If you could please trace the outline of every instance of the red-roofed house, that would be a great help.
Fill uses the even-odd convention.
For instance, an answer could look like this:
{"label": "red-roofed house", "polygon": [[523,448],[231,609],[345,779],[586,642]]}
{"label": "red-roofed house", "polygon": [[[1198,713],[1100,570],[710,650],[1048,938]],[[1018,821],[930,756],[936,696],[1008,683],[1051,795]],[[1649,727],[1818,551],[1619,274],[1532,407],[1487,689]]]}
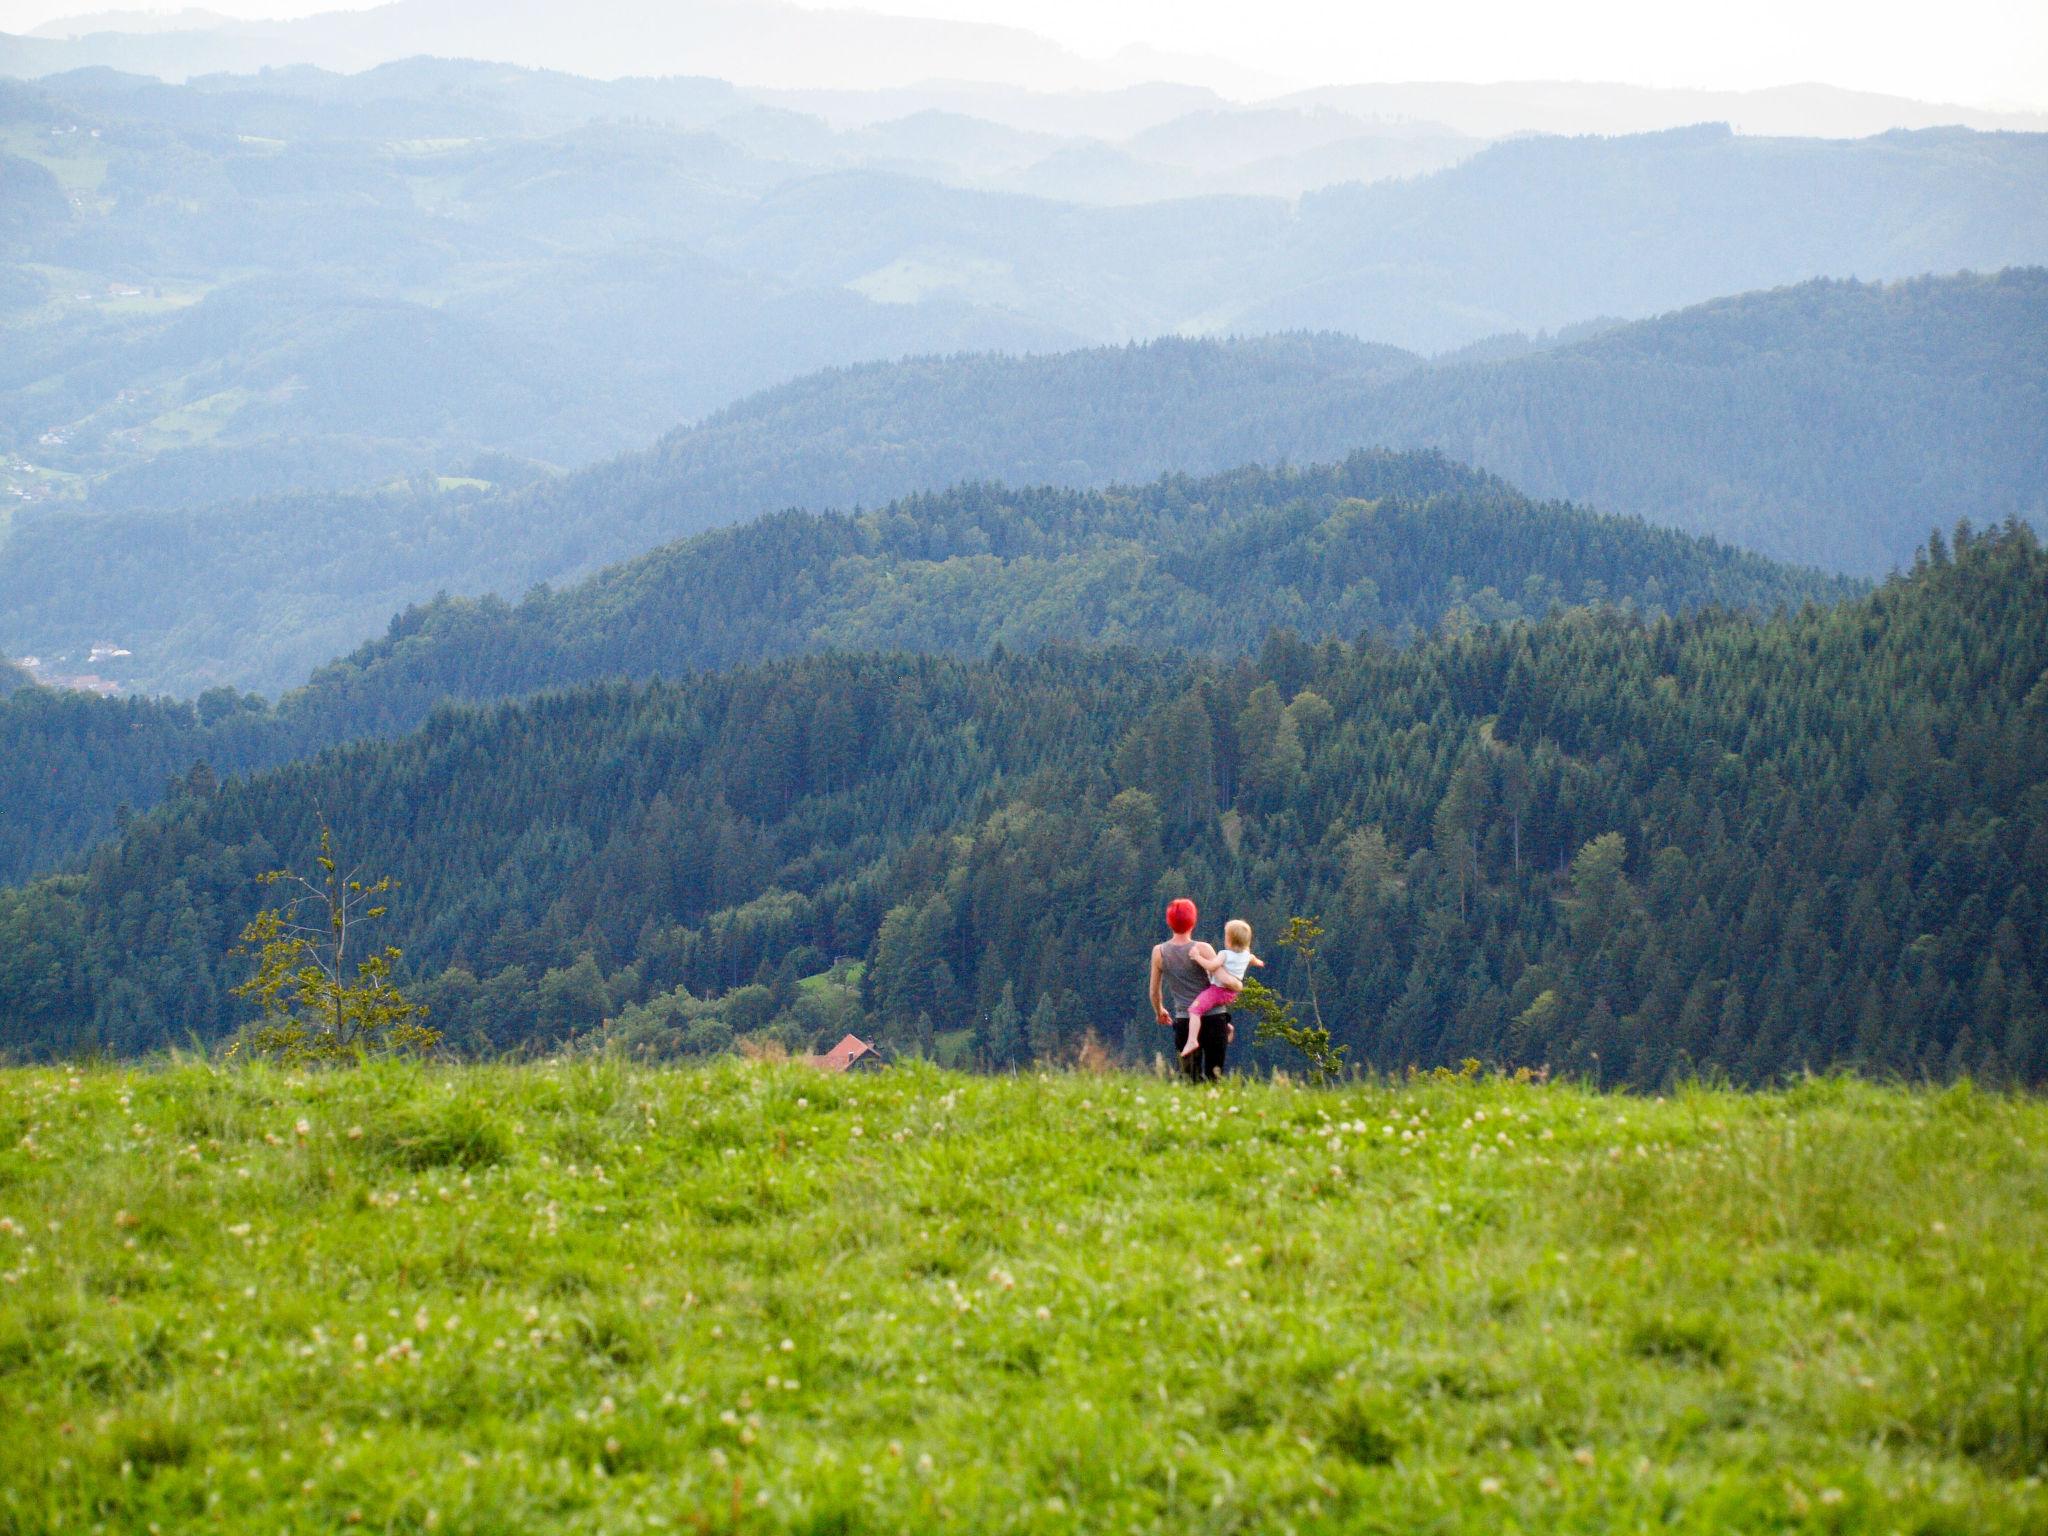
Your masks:
{"label": "red-roofed house", "polygon": [[879,1069],[886,1065],[877,1047],[860,1039],[856,1035],[848,1034],[828,1052],[808,1058],[811,1065],[821,1070],[836,1073]]}

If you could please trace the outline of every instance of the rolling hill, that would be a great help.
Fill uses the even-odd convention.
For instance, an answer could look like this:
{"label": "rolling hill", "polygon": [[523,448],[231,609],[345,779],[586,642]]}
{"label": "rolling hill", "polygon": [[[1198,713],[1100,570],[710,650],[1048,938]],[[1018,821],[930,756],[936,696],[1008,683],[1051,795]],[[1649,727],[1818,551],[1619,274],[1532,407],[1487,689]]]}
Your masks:
{"label": "rolling hill", "polygon": [[436,591],[521,595],[536,582],[560,583],[680,536],[783,509],[871,506],[973,479],[1088,487],[1255,462],[1332,460],[1363,444],[1438,448],[1540,491],[1832,569],[1871,576],[1907,562],[1930,530],[1963,509],[1980,518],[2043,517],[2048,442],[2048,272],[2034,269],[1893,284],[1819,283],[1729,299],[1575,340],[1525,339],[1439,363],[1332,335],[1175,342],[1038,357],[952,356],[828,371],[767,392],[666,437],[653,449],[519,491],[431,490],[150,513],[21,512],[0,563],[0,651],[60,655],[115,637],[135,653],[130,681],[189,693],[219,683],[281,691]]}
{"label": "rolling hill", "polygon": [[279,762],[361,737],[413,730],[444,699],[491,699],[610,677],[673,676],[807,650],[911,650],[970,656],[1061,643],[1120,641],[1163,654],[1242,652],[1279,626],[1319,639],[1372,633],[1387,638],[1604,599],[1651,611],[1688,611],[1707,604],[1761,610],[1842,596],[1854,585],[1625,520],[1529,502],[1498,482],[1429,455],[1376,455],[1303,471],[1246,470],[1202,480],[1176,476],[1138,489],[1085,492],[975,485],[854,516],[787,513],[673,544],[558,593],[541,589],[514,606],[499,600],[442,599],[399,616],[382,639],[329,666],[273,709],[226,688],[203,693],[196,707],[164,700],[98,700],[33,690],[0,707],[0,877],[55,866],[118,825],[119,807],[151,804],[197,760],[228,773]]}
{"label": "rolling hill", "polygon": [[[67,505],[185,507],[268,491],[367,488],[409,471],[459,478],[485,452],[573,468],[630,448],[758,389],[824,366],[956,350],[1042,351],[1157,336],[1330,329],[1426,352],[1459,347],[1501,330],[1552,330],[1599,315],[1632,319],[1740,291],[1823,276],[1880,278],[2048,261],[2042,137],[1941,129],[1852,140],[1746,138],[1711,128],[1617,138],[1474,141],[1310,108],[1176,115],[1139,132],[1145,151],[1082,136],[1020,137],[999,125],[911,120],[841,129],[704,80],[595,82],[488,65],[411,60],[350,78],[301,69],[175,85],[96,69],[0,86],[0,146],[15,185],[0,235],[16,269],[0,324],[0,447],[31,466],[11,487]],[[1253,157],[1193,178],[1183,163],[1235,139]],[[1121,182],[1142,200],[1115,207],[1093,201]]]}

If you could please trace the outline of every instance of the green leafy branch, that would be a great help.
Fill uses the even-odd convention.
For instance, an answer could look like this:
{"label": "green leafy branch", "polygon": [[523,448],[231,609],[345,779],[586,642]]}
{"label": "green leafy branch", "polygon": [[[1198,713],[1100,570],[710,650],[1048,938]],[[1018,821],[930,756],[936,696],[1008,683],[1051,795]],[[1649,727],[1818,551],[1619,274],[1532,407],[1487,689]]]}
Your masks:
{"label": "green leafy branch", "polygon": [[1276,943],[1282,948],[1293,951],[1302,961],[1311,1022],[1304,1023],[1295,1015],[1293,1002],[1255,978],[1247,977],[1232,1006],[1250,1015],[1255,1021],[1254,1039],[1279,1041],[1293,1048],[1306,1059],[1310,1080],[1317,1085],[1332,1083],[1343,1075],[1348,1047],[1334,1043],[1321,1015],[1315,962],[1324,930],[1317,918],[1292,916]]}
{"label": "green leafy branch", "polygon": [[[302,889],[283,906],[261,910],[243,931],[237,954],[256,953],[257,972],[232,993],[257,1004],[262,1018],[229,1053],[246,1043],[252,1051],[292,1062],[353,1059],[374,1048],[427,1050],[439,1041],[440,1032],[421,1023],[428,1009],[407,999],[390,978],[403,951],[392,945],[353,957],[361,926],[388,914],[384,898],[397,888],[389,875],[367,882],[359,868],[344,875],[334,854],[332,832],[322,819],[316,879],[282,868],[256,877],[262,886],[295,885]],[[312,921],[301,921],[301,908],[311,908]]]}

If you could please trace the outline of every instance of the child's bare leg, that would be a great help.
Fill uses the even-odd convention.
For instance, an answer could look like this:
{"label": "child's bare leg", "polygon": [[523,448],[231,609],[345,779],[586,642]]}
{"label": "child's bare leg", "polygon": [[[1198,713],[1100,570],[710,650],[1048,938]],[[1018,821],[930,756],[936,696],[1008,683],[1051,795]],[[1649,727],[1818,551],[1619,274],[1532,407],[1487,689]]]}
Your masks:
{"label": "child's bare leg", "polygon": [[1194,1054],[1199,1048],[1199,1035],[1202,1019],[1201,1012],[1191,1009],[1188,1018],[1188,1029],[1186,1041],[1179,1054],[1184,1057]]}

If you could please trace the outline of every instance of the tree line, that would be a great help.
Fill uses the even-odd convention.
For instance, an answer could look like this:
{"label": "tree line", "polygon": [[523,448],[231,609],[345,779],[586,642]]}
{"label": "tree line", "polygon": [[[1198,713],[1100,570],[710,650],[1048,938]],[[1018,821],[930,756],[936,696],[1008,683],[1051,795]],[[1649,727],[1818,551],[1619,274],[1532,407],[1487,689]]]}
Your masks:
{"label": "tree line", "polygon": [[807,656],[644,685],[598,683],[492,707],[443,707],[418,731],[241,779],[200,772],[76,871],[0,894],[0,1009],[12,1051],[137,1050],[238,1028],[227,947],[254,907],[252,877],[312,847],[324,815],[341,843],[398,876],[391,935],[451,1047],[488,1052],[608,1036],[658,1051],[715,1050],[763,1032],[797,1049],[864,1027],[901,1049],[958,1051],[993,1069],[1071,1056],[1089,1034],[1133,1059],[1159,1048],[1143,1007],[1142,962],[1165,897],[1185,893],[1270,935],[1297,911],[1323,918],[1321,1009],[1354,1062],[1386,1068],[1480,1058],[1647,1086],[1702,1072],[1758,1083],[1804,1066],[2048,1081],[2048,944],[2039,907],[2048,883],[2048,555],[2021,524],[1931,541],[1912,573],[1857,599],[1763,617],[1716,608],[1649,619],[1611,605],[1439,630],[1410,647],[1276,632],[1237,660],[1060,646],[979,660],[877,653]]}

